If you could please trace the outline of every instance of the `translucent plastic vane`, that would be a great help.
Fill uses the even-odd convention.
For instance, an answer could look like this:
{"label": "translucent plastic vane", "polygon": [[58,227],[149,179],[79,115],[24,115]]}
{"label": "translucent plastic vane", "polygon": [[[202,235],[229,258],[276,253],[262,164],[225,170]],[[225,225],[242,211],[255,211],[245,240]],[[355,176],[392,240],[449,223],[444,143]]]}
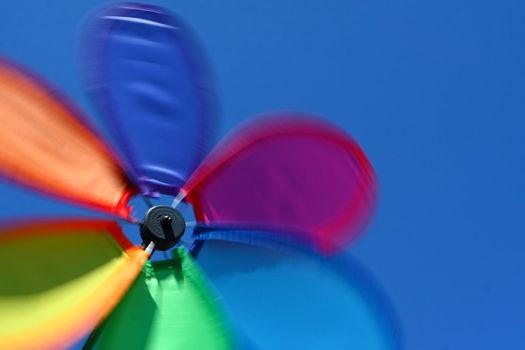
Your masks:
{"label": "translucent plastic vane", "polygon": [[350,137],[324,122],[303,116],[283,113],[264,117],[239,131],[206,159],[184,188],[187,198],[195,208],[198,219],[207,223],[209,235],[209,226],[225,229],[243,228],[278,231],[313,245],[325,253],[332,252],[355,237],[364,227],[372,214],[376,198],[376,182],[373,170],[362,150]]}
{"label": "translucent plastic vane", "polygon": [[0,349],[64,349],[74,344],[106,317],[115,306],[140,272],[147,257],[143,250],[132,246],[121,232],[116,223],[104,221],[51,221],[37,224],[11,227],[0,231]]}
{"label": "translucent plastic vane", "polygon": [[216,304],[216,297],[212,295],[203,275],[183,248],[174,251],[174,259],[148,264],[127,295],[103,325],[97,334],[91,336],[85,348],[104,349],[229,349],[234,348],[234,340]]}
{"label": "translucent plastic vane", "polygon": [[0,60],[0,145],[0,174],[20,183],[44,192],[82,204],[94,207],[125,217],[129,216],[127,202],[133,191],[122,170],[106,147],[87,126],[80,121],[80,113],[69,104],[46,84],[26,71],[4,60]]}
{"label": "translucent plastic vane", "polygon": [[207,152],[213,123],[212,90],[203,57],[188,27],[178,19],[162,9],[145,5],[124,3],[108,7],[96,14],[88,24],[85,31],[87,46],[82,57],[82,67],[85,74],[87,88],[113,134],[114,139],[130,166],[130,170],[143,193],[148,194],[159,192],[167,194],[175,194]]}
{"label": "translucent plastic vane", "polygon": [[248,336],[256,349],[329,349],[398,350],[402,348],[399,320],[382,290],[368,273],[346,254],[328,259],[281,249],[264,249],[257,247],[220,241],[207,241],[198,257],[198,261],[221,295],[226,311],[230,314],[233,325]]}

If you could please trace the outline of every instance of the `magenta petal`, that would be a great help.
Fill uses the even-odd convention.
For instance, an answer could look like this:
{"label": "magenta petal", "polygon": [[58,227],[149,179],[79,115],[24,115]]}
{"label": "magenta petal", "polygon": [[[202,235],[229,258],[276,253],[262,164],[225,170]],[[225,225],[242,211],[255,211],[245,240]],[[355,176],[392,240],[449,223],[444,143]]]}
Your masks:
{"label": "magenta petal", "polygon": [[347,135],[323,121],[291,113],[280,113],[258,119],[238,131],[212,153],[190,179],[184,188],[188,201],[193,204],[198,219],[210,224],[240,227],[272,227],[274,231],[292,232],[297,238],[312,241],[317,248],[326,253],[336,250],[357,236],[368,221],[375,205],[376,193],[376,184],[374,171],[360,147]]}

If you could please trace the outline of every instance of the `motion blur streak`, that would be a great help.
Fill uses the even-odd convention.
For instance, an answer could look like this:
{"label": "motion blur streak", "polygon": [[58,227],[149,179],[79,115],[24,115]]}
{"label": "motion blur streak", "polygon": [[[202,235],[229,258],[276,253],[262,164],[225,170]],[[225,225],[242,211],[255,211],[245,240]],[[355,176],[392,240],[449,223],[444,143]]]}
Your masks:
{"label": "motion blur streak", "polygon": [[79,122],[80,114],[67,104],[50,88],[23,70],[4,60],[0,60],[0,145],[0,173],[17,182],[71,201],[98,208],[123,217],[129,217],[129,210],[125,207],[132,191],[122,171],[109,151],[88,127]]}

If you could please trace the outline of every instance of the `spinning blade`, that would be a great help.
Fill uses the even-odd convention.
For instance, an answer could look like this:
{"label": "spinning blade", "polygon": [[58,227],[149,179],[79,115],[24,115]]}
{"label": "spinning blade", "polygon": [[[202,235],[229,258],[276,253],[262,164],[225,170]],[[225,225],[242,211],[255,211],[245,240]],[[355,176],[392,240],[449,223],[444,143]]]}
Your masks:
{"label": "spinning blade", "polygon": [[101,328],[99,338],[91,340],[87,348],[104,349],[227,349],[234,348],[234,339],[216,303],[216,299],[207,285],[205,278],[183,247],[173,251],[175,257],[171,260],[155,262],[147,265],[126,296]]}
{"label": "spinning blade", "polygon": [[91,221],[69,220],[43,222],[39,224],[13,226],[0,234],[0,316],[0,348],[5,349],[37,348],[42,349],[63,349],[73,344],[105,318],[122,297],[139,273],[148,256],[144,251],[132,245],[121,232],[116,223],[105,221]]}
{"label": "spinning blade", "polygon": [[81,204],[97,208],[128,219],[130,210],[127,206],[127,202],[134,191],[112,154],[97,136],[83,123],[81,114],[45,83],[26,71],[0,58],[0,145],[0,173],[17,182],[43,192]]}
{"label": "spinning blade", "polygon": [[87,26],[85,37],[87,44],[82,57],[82,68],[85,75],[86,87],[104,118],[130,168],[130,172],[143,193],[153,195],[157,192],[168,194],[175,194],[204,156],[210,143],[213,129],[213,91],[202,54],[188,27],[180,20],[163,9],[147,5],[125,3],[108,6],[93,16]]}
{"label": "spinning blade", "polygon": [[258,349],[334,349],[399,350],[402,343],[398,319],[381,290],[369,274],[358,265],[347,253],[326,259],[302,252],[293,252],[281,246],[274,246],[270,249],[221,241],[207,241],[198,257],[198,262],[221,294],[225,310],[231,315],[231,321],[239,330],[248,335],[251,342]]}
{"label": "spinning blade", "polygon": [[[373,169],[360,148],[350,137],[324,122],[296,114],[282,113],[265,116],[238,131],[211,154],[195,172],[183,189],[186,199],[194,206],[198,220],[204,223],[200,230],[207,232],[203,238],[212,236],[216,238],[234,233],[240,229],[241,233],[235,233],[241,239],[246,229],[264,232],[277,232],[281,235],[315,247],[326,253],[333,252],[357,236],[368,222],[375,206],[376,196],[376,184]],[[257,238],[255,232],[246,235],[248,241]]]}

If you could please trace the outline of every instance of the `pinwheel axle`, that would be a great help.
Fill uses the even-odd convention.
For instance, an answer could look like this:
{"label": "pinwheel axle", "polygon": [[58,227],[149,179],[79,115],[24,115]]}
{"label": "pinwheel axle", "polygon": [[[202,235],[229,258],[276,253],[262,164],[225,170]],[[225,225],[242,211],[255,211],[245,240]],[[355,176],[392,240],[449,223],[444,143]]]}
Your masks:
{"label": "pinwheel axle", "polygon": [[159,250],[164,251],[169,249],[176,245],[183,234],[185,230],[185,222],[183,216],[175,209],[169,206],[159,205],[161,206],[154,206],[148,210],[143,221],[140,226],[141,237],[145,245],[146,246],[153,242],[155,246],[155,250]]}

